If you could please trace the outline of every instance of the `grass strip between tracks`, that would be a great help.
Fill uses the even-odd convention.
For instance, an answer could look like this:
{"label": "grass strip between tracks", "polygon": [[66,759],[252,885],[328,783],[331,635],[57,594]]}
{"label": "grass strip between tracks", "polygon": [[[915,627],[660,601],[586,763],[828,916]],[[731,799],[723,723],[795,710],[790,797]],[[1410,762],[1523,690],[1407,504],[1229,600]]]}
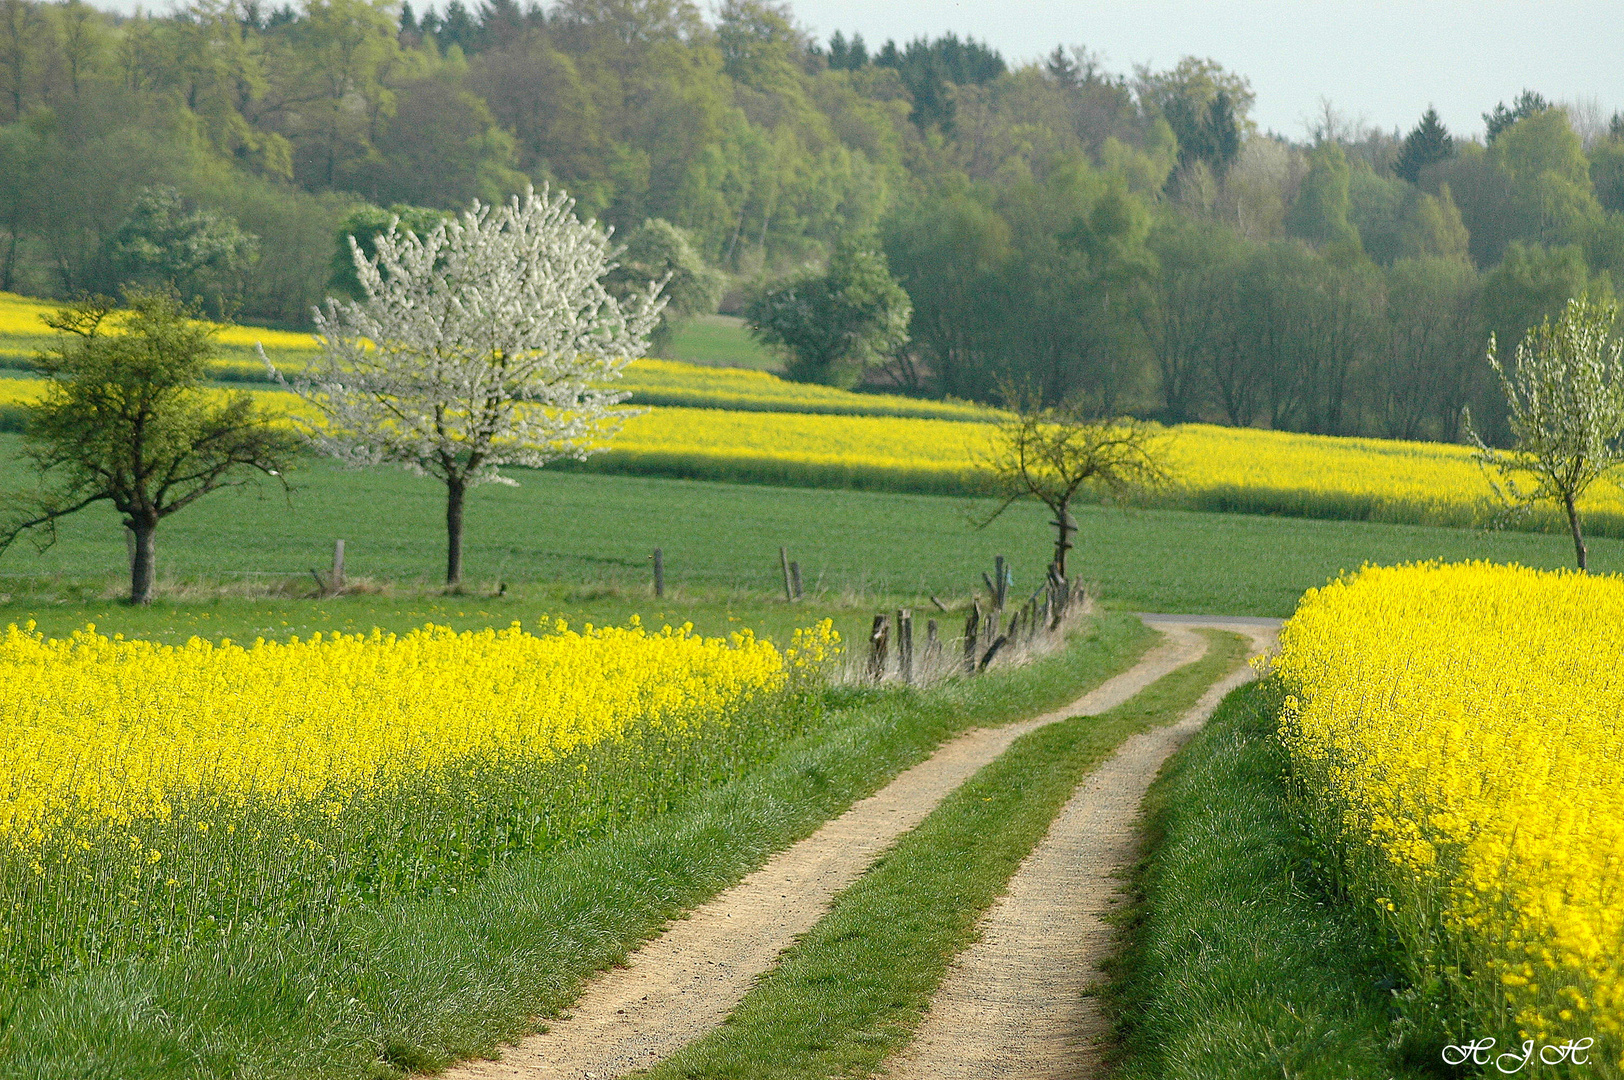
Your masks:
{"label": "grass strip between tracks", "polygon": [[643,1075],[658,1078],[804,1078],[868,1074],[910,1039],[953,957],[975,939],[978,922],[1085,776],[1131,734],[1174,720],[1194,705],[1208,686],[1243,660],[1247,643],[1235,635],[1212,632],[1206,656],[1160,679],[1128,702],[1104,714],[1058,721],[1020,737],[999,759],[980,770],[838,898],[831,912],[784,955],[778,967],[755,987],[724,1026]]}
{"label": "grass strip between tracks", "polygon": [[1130,928],[1130,946],[1116,964],[1107,998],[1118,1029],[1121,1080],[1175,1080],[1295,1078],[1302,1080],[1385,1080],[1444,1073],[1437,1062],[1405,1062],[1389,1048],[1405,1034],[1394,1026],[1392,989],[1398,985],[1398,966],[1380,930],[1326,887],[1299,821],[1287,781],[1288,759],[1275,734],[1279,688],[1267,680],[1232,692],[1201,732],[1172,761],[1147,796],[1151,845],[1135,879],[1136,905],[1123,913]]}
{"label": "grass strip between tracks", "polygon": [[442,1067],[458,1058],[487,1053],[570,1003],[587,974],[618,962],[669,918],[704,901],[967,728],[1017,719],[1061,706],[1135,662],[1156,637],[1132,616],[1107,613],[1053,658],[926,690],[830,690],[823,719],[771,761],[719,786],[693,792],[680,807],[559,855],[516,859],[457,896],[427,899],[353,917],[336,950],[287,936],[249,941],[206,962],[188,957],[71,972],[0,1006],[0,1079],[57,1080],[233,1077],[369,1080]]}

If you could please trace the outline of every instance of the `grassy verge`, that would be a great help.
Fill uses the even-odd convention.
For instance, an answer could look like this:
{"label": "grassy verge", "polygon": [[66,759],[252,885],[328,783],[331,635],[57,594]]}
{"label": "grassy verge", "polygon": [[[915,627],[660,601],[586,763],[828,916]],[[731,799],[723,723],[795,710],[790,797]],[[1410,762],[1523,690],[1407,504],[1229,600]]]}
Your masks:
{"label": "grassy verge", "polygon": [[1200,734],[1174,758],[1149,795],[1151,848],[1136,880],[1137,903],[1131,914],[1131,943],[1118,965],[1109,995],[1121,1039],[1122,1080],[1190,1080],[1294,1077],[1303,1080],[1378,1080],[1427,1074],[1389,1051],[1396,964],[1381,933],[1323,886],[1285,784],[1286,755],[1274,735],[1278,691],[1265,682],[1232,693]]}
{"label": "grassy verge", "polygon": [[586,974],[616,962],[669,917],[706,899],[931,751],[941,740],[972,724],[1004,721],[1063,703],[1133,661],[1154,638],[1136,619],[1107,615],[1060,654],[1030,666],[944,684],[930,691],[831,692],[822,722],[762,766],[594,842],[543,857],[518,857],[460,893],[351,913],[341,921],[335,945],[315,947],[295,933],[244,941],[210,956],[125,964],[69,973],[0,1006],[0,1077],[50,1080],[244,1077],[371,1078],[395,1076],[492,1049],[568,1003]]}
{"label": "grassy verge", "polygon": [[1232,634],[1210,634],[1211,645],[1204,659],[1163,677],[1129,702],[1101,716],[1072,718],[1029,733],[955,792],[838,899],[830,914],[786,953],[780,965],[747,996],[725,1026],[653,1069],[648,1075],[659,1080],[683,1077],[804,1078],[868,1074],[910,1038],[952,958],[975,939],[977,922],[1087,773],[1132,733],[1172,720],[1195,703],[1207,686],[1242,660],[1246,643]]}

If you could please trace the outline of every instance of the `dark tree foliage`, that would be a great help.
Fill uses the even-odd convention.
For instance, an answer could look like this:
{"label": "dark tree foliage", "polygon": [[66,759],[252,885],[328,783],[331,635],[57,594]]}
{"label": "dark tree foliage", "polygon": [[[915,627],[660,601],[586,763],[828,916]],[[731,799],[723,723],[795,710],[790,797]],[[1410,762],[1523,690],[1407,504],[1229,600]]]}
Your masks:
{"label": "dark tree foliage", "polygon": [[854,34],[849,41],[838,29],[830,38],[826,54],[828,66],[833,69],[855,71],[867,66],[870,62],[868,51],[861,34]]}
{"label": "dark tree foliage", "polygon": [[1518,121],[1550,108],[1549,104],[1541,94],[1525,88],[1509,107],[1503,102],[1497,104],[1494,111],[1482,114],[1486,127],[1486,142],[1492,144],[1500,133]]}
{"label": "dark tree foliage", "polygon": [[221,316],[233,292],[233,276],[247,268],[258,255],[258,238],[242,231],[229,216],[193,205],[175,188],[163,186],[143,190],[134,207],[107,244],[107,265],[114,288],[135,284],[174,290],[187,299],[205,305],[214,315]]}
{"label": "dark tree foliage", "polygon": [[1185,167],[1196,161],[1203,161],[1221,178],[1239,154],[1241,139],[1240,119],[1235,112],[1233,101],[1225,90],[1221,89],[1204,105],[1188,97],[1176,97],[1165,104],[1163,114],[1178,140],[1180,166]]}
{"label": "dark tree foliage", "polygon": [[747,306],[746,318],[755,337],[787,354],[785,371],[794,380],[849,387],[857,384],[867,372],[888,360],[907,344],[911,306],[907,295],[891,274],[884,254],[850,238],[841,242],[824,273],[802,273],[758,292]]}
{"label": "dark tree foliage", "polygon": [[932,41],[922,37],[911,41],[904,50],[898,50],[893,41],[888,41],[874,60],[875,64],[897,70],[914,103],[910,118],[921,129],[936,127],[944,131],[952,130],[954,111],[951,86],[982,85],[1003,74],[1007,69],[1002,56],[990,47],[971,38],[962,39],[950,32]]}
{"label": "dark tree foliage", "polygon": [[1454,140],[1441,121],[1435,109],[1429,106],[1417,125],[1405,138],[1394,166],[1394,174],[1411,183],[1416,183],[1422,170],[1432,164],[1449,159],[1455,153]]}
{"label": "dark tree foliage", "polygon": [[356,274],[351,238],[358,245],[364,257],[371,259],[376,255],[374,240],[393,226],[423,237],[449,216],[446,212],[424,207],[396,204],[386,209],[374,206],[365,206],[351,213],[339,227],[332,256],[327,288],[342,298],[361,300],[366,298]]}

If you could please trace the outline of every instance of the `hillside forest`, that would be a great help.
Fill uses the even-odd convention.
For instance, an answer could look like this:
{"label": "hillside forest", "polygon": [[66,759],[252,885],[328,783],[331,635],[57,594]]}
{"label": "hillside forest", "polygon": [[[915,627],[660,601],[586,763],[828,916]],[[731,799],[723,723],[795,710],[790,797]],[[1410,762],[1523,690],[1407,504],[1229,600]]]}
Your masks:
{"label": "hillside forest", "polygon": [[144,284],[173,284],[217,316],[308,329],[312,306],[345,286],[349,234],[371,236],[395,218],[420,229],[444,213],[549,184],[625,239],[670,253],[694,285],[673,315],[743,310],[768,288],[856,266],[901,285],[912,319],[849,379],[915,395],[993,401],[1012,386],[1109,412],[1323,433],[1458,441],[1464,405],[1484,432],[1503,436],[1503,401],[1484,356],[1491,332],[1506,356],[1524,331],[1578,293],[1609,297],[1624,278],[1624,119],[1527,91],[1509,102],[1485,102],[1483,137],[1452,135],[1429,109],[1408,132],[1369,130],[1327,104],[1312,130],[1293,137],[1257,128],[1246,75],[1191,56],[1169,70],[1108,71],[1084,46],[1059,46],[1043,61],[1017,65],[983,44],[951,35],[902,43],[809,35],[786,4],[726,0],[708,17],[686,0],[559,0],[545,8],[501,0],[417,12],[408,0],[308,0],[298,8],[241,0],[199,0],[166,14],[120,16],[80,3],[0,0],[0,290],[62,298]]}

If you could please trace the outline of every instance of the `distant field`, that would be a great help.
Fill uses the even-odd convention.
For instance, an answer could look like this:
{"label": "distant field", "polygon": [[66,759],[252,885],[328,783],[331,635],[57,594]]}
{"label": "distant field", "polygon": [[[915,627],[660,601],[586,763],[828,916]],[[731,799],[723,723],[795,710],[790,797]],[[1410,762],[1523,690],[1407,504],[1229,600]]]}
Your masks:
{"label": "distant field", "polygon": [[[647,412],[630,419],[604,452],[577,468],[590,471],[749,483],[962,495],[975,490],[997,412],[978,405],[864,394],[790,382],[764,371],[647,358],[628,365],[622,385]],[[1165,508],[1473,527],[1494,517],[1490,488],[1466,446],[1321,436],[1193,424],[1170,429],[1167,453],[1176,483],[1151,498],[1149,504]],[[215,368],[223,378],[266,379],[253,347],[261,341],[278,366],[296,372],[314,351],[309,334],[230,326],[220,334],[225,357]],[[1584,502],[1588,533],[1624,537],[1624,489],[1599,483]],[[0,293],[0,343],[31,340],[22,336],[47,305]],[[0,428],[18,429],[23,407],[41,391],[36,379],[0,379]],[[1548,531],[1562,528],[1554,508],[1544,508],[1520,526]],[[712,320],[695,324],[723,334],[743,331]],[[294,399],[272,393],[265,400],[297,411]]]}
{"label": "distant field", "polygon": [[[112,601],[126,584],[124,540],[112,512],[98,508],[65,521],[60,544],[42,555],[22,541],[0,559],[0,623],[35,618],[56,634],[90,619],[107,630],[184,636],[196,632],[251,638],[339,627],[403,629],[431,618],[460,626],[499,625],[551,615],[618,623],[635,612],[651,619],[690,618],[711,634],[741,623],[785,630],[816,610],[839,615],[843,630],[859,629],[872,612],[904,602],[930,616],[929,594],[962,606],[998,553],[1010,557],[1017,593],[1037,588],[1052,543],[1041,508],[1022,504],[982,531],[970,523],[986,502],[905,494],[796,489],[539,471],[516,473],[521,486],[480,488],[469,499],[466,561],[471,598],[435,597],[443,566],[443,489],[433,482],[386,468],[350,473],[316,462],[294,477],[298,488],[287,500],[274,488],[214,495],[163,524],[158,541],[161,580],[201,578],[232,583],[274,572],[296,592],[314,593],[313,568],[326,572],[334,537],[346,538],[349,575],[397,582],[405,594],[338,599],[179,600],[137,613]],[[1303,590],[1368,562],[1484,558],[1543,567],[1564,567],[1572,556],[1561,536],[1167,511],[1124,512],[1086,507],[1071,570],[1098,584],[1109,604],[1130,609],[1282,616],[1290,613]],[[800,563],[809,600],[796,608],[778,601],[780,544]],[[661,546],[675,599],[658,606],[649,594],[650,552]],[[1624,569],[1624,541],[1596,540],[1592,560],[1602,573]],[[25,478],[11,459],[17,437],[0,435],[0,488],[13,489]],[[498,581],[509,583],[508,596],[493,597]]]}
{"label": "distant field", "polygon": [[[627,420],[621,433],[585,464],[561,463],[561,469],[776,485],[963,495],[978,490],[978,461],[986,457],[993,428],[986,422],[917,417],[833,415],[670,406],[653,408]],[[1150,505],[1166,508],[1465,527],[1491,520],[1490,490],[1468,447],[1451,445],[1318,436],[1209,425],[1185,425],[1168,431],[1167,455],[1176,482],[1150,497]],[[1598,483],[1584,502],[1587,533],[1601,536],[1624,536],[1624,489]],[[0,420],[15,431],[25,405],[39,395],[42,383],[31,379],[0,379]],[[270,406],[306,413],[309,408],[281,391],[259,391]],[[1545,508],[1524,526],[1549,532],[1563,528],[1552,508]]]}
{"label": "distant field", "polygon": [[[631,404],[819,414],[907,416],[949,419],[989,419],[997,411],[970,403],[849,392],[831,387],[791,382],[767,371],[771,358],[758,351],[745,359],[753,362],[734,365],[701,352],[682,359],[638,359],[627,366],[617,387],[629,393]],[[286,375],[295,375],[319,352],[313,334],[236,325],[225,327],[216,338],[218,357],[212,365],[213,377],[221,382],[264,383],[272,380],[256,347],[262,345],[268,358]],[[31,357],[54,341],[38,317],[55,309],[55,305],[0,292],[0,369],[32,371]],[[677,336],[679,345],[686,335],[714,335],[719,342],[736,338],[751,349],[758,348],[734,318],[714,316],[724,322],[714,325],[701,319]]]}
{"label": "distant field", "polygon": [[709,365],[730,366],[764,370],[776,369],[782,365],[780,359],[760,345],[746,330],[743,320],[733,316],[714,314],[694,317],[674,332],[669,352],[669,359]]}

